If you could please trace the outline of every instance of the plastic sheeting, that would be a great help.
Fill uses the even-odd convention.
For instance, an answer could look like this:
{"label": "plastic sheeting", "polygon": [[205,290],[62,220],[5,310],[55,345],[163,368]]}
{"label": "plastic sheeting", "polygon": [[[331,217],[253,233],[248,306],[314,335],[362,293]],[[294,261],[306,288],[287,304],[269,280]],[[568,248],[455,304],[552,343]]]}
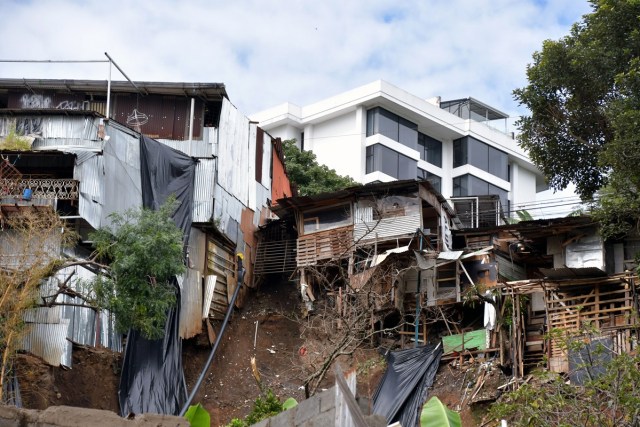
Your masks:
{"label": "plastic sheeting", "polygon": [[192,220],[192,213],[194,198],[194,184],[196,165],[196,160],[185,154],[145,136],[141,136],[140,143],[142,200],[144,208],[157,209],[172,195],[176,196],[179,205],[173,216],[177,226],[183,231],[185,243],[187,243]]}
{"label": "plastic sheeting", "polygon": [[165,329],[165,339],[153,340],[148,340],[139,335],[137,331],[130,331],[126,346],[119,388],[119,400],[121,416],[125,417],[132,413],[138,414],[143,413],[178,414],[187,397],[182,360],[182,351],[181,340],[178,335],[179,323],[179,315],[177,307],[181,307],[178,299],[176,307],[169,312]]}
{"label": "plastic sheeting", "polygon": [[442,348],[441,344],[417,347],[389,353],[387,357],[387,369],[374,396],[373,413],[385,416],[389,424],[399,421],[402,426],[410,427],[418,425],[420,412],[427,399],[428,389],[433,383],[442,355]]}
{"label": "plastic sheeting", "polygon": [[[168,314],[164,339],[150,340],[141,337],[137,331],[130,331],[127,340],[119,389],[119,399],[121,415],[126,417],[131,413],[141,413],[178,414],[187,397],[186,387],[182,362],[182,344],[179,334],[179,327],[181,300],[177,279],[173,279],[177,295],[177,305]],[[192,219],[194,178],[196,161],[188,156],[145,136],[140,136],[141,177],[142,197],[144,208],[158,209],[170,195],[175,195],[179,205],[173,216],[175,223],[183,232],[185,247],[187,247]]]}

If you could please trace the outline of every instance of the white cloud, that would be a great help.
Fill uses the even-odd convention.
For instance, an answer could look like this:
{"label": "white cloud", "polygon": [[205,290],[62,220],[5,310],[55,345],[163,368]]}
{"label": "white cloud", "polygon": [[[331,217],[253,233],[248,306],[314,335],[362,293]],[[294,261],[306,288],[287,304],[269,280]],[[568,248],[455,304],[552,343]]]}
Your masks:
{"label": "white cloud", "polygon": [[[418,0],[401,2],[325,0],[320,2],[271,0],[223,1],[146,1],[59,1],[35,0],[24,2],[16,0],[2,3],[3,24],[0,28],[0,59],[103,59],[106,50],[133,80],[148,81],[222,82],[226,85],[231,101],[247,114],[287,101],[302,105],[319,100],[377,79],[384,79],[421,97],[441,96],[445,99],[473,96],[512,115],[521,113],[511,95],[512,90],[526,83],[525,70],[533,52],[540,49],[543,39],[556,39],[568,33],[571,24],[590,11],[588,1],[564,0],[549,1],[483,0]],[[107,79],[106,64],[81,65],[25,64],[0,63],[0,77],[27,78]],[[122,79],[114,69],[113,79]]]}

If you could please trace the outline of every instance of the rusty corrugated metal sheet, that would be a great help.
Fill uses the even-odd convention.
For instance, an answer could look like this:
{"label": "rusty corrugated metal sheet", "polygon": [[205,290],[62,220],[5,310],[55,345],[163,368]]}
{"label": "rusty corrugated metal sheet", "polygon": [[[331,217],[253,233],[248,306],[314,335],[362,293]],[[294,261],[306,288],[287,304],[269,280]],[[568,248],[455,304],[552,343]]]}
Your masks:
{"label": "rusty corrugated metal sheet", "polygon": [[201,332],[202,328],[202,302],[203,294],[200,271],[188,268],[184,275],[180,277],[178,281],[181,289],[180,327],[179,333],[181,338],[186,339],[190,338]]}
{"label": "rusty corrugated metal sheet", "polygon": [[189,254],[189,268],[195,269],[200,271],[202,276],[206,276],[206,248],[207,234],[199,229],[192,227],[190,231],[188,248]]}
{"label": "rusty corrugated metal sheet", "polygon": [[[114,108],[112,115],[117,121],[152,138],[159,139],[182,140],[188,139],[188,130],[190,115],[190,98],[169,96],[153,96],[139,97],[135,95],[116,95],[114,102]],[[201,100],[196,100],[196,107],[194,111],[194,128],[193,137],[198,140],[202,133],[202,111],[204,107]]]}
{"label": "rusty corrugated metal sheet", "polygon": [[196,164],[194,188],[193,222],[209,222],[213,217],[213,206],[215,183],[215,169],[217,159],[202,159]]}

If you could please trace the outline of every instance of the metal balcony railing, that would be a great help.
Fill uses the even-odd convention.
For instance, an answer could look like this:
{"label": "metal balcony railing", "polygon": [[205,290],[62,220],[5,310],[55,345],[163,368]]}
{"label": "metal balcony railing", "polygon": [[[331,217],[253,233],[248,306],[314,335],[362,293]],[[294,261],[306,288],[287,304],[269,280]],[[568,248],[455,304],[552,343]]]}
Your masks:
{"label": "metal balcony railing", "polygon": [[502,212],[502,207],[498,196],[473,196],[469,197],[455,197],[450,199],[458,218],[462,224],[464,229],[468,229],[488,227],[493,227],[501,224]]}
{"label": "metal balcony railing", "polygon": [[0,197],[6,197],[23,198],[26,189],[31,189],[31,198],[35,199],[58,200],[78,200],[79,196],[79,181],[71,179],[31,179],[27,178],[15,179],[6,179],[4,178],[0,180]]}

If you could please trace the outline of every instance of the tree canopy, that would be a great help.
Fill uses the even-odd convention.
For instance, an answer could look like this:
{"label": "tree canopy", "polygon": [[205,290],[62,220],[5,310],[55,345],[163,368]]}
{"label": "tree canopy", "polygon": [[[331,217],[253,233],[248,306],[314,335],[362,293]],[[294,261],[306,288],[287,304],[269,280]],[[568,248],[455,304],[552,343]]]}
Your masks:
{"label": "tree canopy", "polygon": [[614,187],[614,193],[623,188],[635,199],[639,198],[640,171],[637,167],[640,159],[640,0],[591,0],[593,12],[584,16],[580,22],[574,24],[569,35],[557,41],[548,40],[543,43],[542,50],[533,54],[533,63],[527,67],[528,85],[513,92],[516,100],[529,109],[530,115],[522,117],[518,123],[521,131],[519,138],[520,144],[529,154],[532,160],[545,174],[551,187],[555,189],[563,189],[573,182],[583,200],[590,200],[597,191],[608,185]]}
{"label": "tree canopy", "polygon": [[176,289],[171,282],[174,276],[184,272],[182,233],[170,216],[175,208],[175,201],[170,201],[156,211],[144,209],[130,210],[122,214],[112,214],[112,227],[103,228],[96,231],[91,236],[99,256],[109,261],[108,275],[99,275],[93,285],[98,306],[108,308],[115,316],[117,330],[124,332],[130,328],[136,329],[145,337],[155,339],[163,337],[167,311],[176,303]]}
{"label": "tree canopy", "polygon": [[325,165],[321,165],[317,162],[316,155],[310,151],[300,151],[296,146],[296,139],[283,141],[283,144],[287,174],[291,183],[297,187],[298,191],[298,195],[307,196],[340,190],[357,184],[351,177],[338,175],[335,170],[330,168]]}

